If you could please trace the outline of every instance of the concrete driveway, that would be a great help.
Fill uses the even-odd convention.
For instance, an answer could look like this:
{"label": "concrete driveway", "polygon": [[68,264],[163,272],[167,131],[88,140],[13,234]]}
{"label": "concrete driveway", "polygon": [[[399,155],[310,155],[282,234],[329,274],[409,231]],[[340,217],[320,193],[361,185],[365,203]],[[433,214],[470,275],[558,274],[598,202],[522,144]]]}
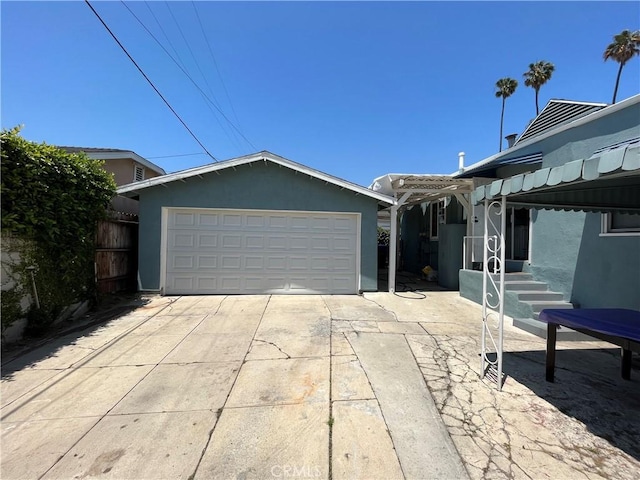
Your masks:
{"label": "concrete driveway", "polygon": [[629,383],[619,379],[617,360],[605,343],[580,342],[580,351],[559,352],[556,384],[544,383],[544,341],[507,326],[505,368],[509,376],[502,393],[478,377],[480,307],[449,291],[399,294],[378,293],[361,296],[307,296],[151,297],[146,304],[103,325],[64,336],[2,365],[2,478],[223,478],[442,479],[473,478],[638,478],[640,471],[640,375],[636,368]]}

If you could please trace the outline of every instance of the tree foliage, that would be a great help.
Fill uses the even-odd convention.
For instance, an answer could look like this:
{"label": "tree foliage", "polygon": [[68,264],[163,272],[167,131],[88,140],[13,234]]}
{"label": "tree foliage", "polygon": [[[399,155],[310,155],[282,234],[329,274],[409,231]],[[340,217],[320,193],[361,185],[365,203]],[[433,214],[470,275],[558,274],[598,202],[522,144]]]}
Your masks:
{"label": "tree foliage", "polygon": [[497,80],[496,85],[497,90],[494,95],[498,98],[502,98],[502,105],[500,125],[500,137],[499,135],[500,142],[499,144],[500,148],[499,150],[500,152],[502,147],[503,125],[505,104],[506,98],[510,97],[515,91],[519,83],[514,79],[507,77]]}
{"label": "tree foliage", "polygon": [[535,95],[536,115],[539,115],[539,105],[538,98],[540,89],[551,77],[555,69],[554,65],[552,63],[545,61],[538,61],[529,65],[529,70],[523,74],[525,87],[526,85],[535,89]]}
{"label": "tree foliage", "polygon": [[614,36],[614,41],[607,46],[603,54],[604,61],[610,59],[614,60],[620,64],[617,75],[613,96],[612,103],[615,103],[621,74],[624,65],[636,55],[640,55],[640,29],[633,32],[629,30],[623,30],[622,32]]}
{"label": "tree foliage", "polygon": [[[48,317],[53,318],[65,307],[76,301],[87,298],[94,293],[94,275],[95,234],[98,220],[104,217],[110,201],[115,194],[115,183],[111,174],[102,169],[102,162],[88,158],[85,154],[69,154],[58,148],[44,143],[40,144],[26,140],[20,136],[18,127],[1,132],[1,217],[3,236],[9,235],[20,240],[14,244],[20,245],[20,265],[14,266],[14,274],[23,286],[31,283],[26,267],[33,266],[40,302]],[[5,323],[3,307],[3,328]]]}

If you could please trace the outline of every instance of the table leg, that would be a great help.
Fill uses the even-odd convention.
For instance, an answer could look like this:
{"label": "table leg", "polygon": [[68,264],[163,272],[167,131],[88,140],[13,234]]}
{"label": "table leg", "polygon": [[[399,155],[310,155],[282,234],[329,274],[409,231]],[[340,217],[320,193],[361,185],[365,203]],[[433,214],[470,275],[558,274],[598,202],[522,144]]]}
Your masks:
{"label": "table leg", "polygon": [[553,323],[548,323],[547,330],[546,362],[546,381],[550,382],[554,382],[555,355],[556,351],[556,339],[557,325]]}
{"label": "table leg", "polygon": [[622,378],[626,380],[630,380],[631,365],[632,355],[632,350],[622,348],[622,352],[621,373]]}

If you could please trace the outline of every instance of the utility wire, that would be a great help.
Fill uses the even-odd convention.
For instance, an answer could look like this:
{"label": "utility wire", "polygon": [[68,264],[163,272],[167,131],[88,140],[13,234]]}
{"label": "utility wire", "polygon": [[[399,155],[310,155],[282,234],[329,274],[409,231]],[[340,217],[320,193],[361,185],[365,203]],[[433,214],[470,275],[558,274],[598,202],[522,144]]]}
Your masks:
{"label": "utility wire", "polygon": [[227,89],[211,46],[211,42],[207,36],[204,28],[199,14],[194,1],[192,0],[191,3],[195,12],[200,28],[208,48],[211,57],[219,77],[236,122],[240,125],[240,123],[234,107],[232,103]]}
{"label": "utility wire", "polygon": [[194,53],[191,47],[170,6],[168,2],[164,2],[184,42],[187,47],[196,66],[208,89],[210,93],[215,100],[215,96],[208,81],[201,68],[199,63],[195,57]]}
{"label": "utility wire", "polygon": [[121,2],[138,22],[143,28],[162,49],[165,53],[183,73],[192,83],[201,94],[220,114],[239,135],[255,150],[257,150],[256,148],[239,129],[224,113],[214,100],[213,102],[197,83],[193,79],[187,71],[176,60],[170,53],[145,25],[133,11],[127,6],[125,2],[121,0]]}
{"label": "utility wire", "polygon": [[[177,61],[160,41],[149,29],[124,1],[121,0],[121,3],[137,21],[146,32],[157,44],[199,91],[202,97],[208,102],[204,102],[208,108],[220,127],[238,150],[240,150],[239,146],[227,131],[222,123],[211,107],[213,104],[219,112],[220,110],[214,101],[211,101],[187,71],[179,56]],[[175,53],[175,48],[173,48],[173,49]],[[169,42],[172,47],[171,42]]]}
{"label": "utility wire", "polygon": [[108,32],[135,66],[149,84],[160,97],[176,117],[182,124],[204,151],[211,158],[217,163],[218,159],[212,155],[197,137],[180,116],[169,103],[148,77],[111,30],[90,3],[89,0],[85,0],[85,2],[100,21]]}
{"label": "utility wire", "polygon": [[147,1],[144,1],[145,5],[153,17],[156,23],[159,27],[162,33],[178,59],[184,68],[184,63],[181,58],[175,47],[168,36],[152,9]]}

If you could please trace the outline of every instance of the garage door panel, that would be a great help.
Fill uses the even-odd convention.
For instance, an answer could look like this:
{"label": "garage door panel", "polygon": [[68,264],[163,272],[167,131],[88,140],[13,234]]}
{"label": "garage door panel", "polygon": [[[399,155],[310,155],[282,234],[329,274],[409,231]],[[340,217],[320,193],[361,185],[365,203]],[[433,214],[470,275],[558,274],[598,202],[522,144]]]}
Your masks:
{"label": "garage door panel", "polygon": [[356,214],[324,214],[313,212],[282,212],[170,209],[168,213],[165,289],[165,293],[186,294],[220,293],[225,294],[250,293],[357,293],[357,246],[359,224]]}
{"label": "garage door panel", "polygon": [[197,243],[198,247],[203,248],[216,248],[218,245],[218,235],[209,233],[199,233],[197,237],[198,239]]}

